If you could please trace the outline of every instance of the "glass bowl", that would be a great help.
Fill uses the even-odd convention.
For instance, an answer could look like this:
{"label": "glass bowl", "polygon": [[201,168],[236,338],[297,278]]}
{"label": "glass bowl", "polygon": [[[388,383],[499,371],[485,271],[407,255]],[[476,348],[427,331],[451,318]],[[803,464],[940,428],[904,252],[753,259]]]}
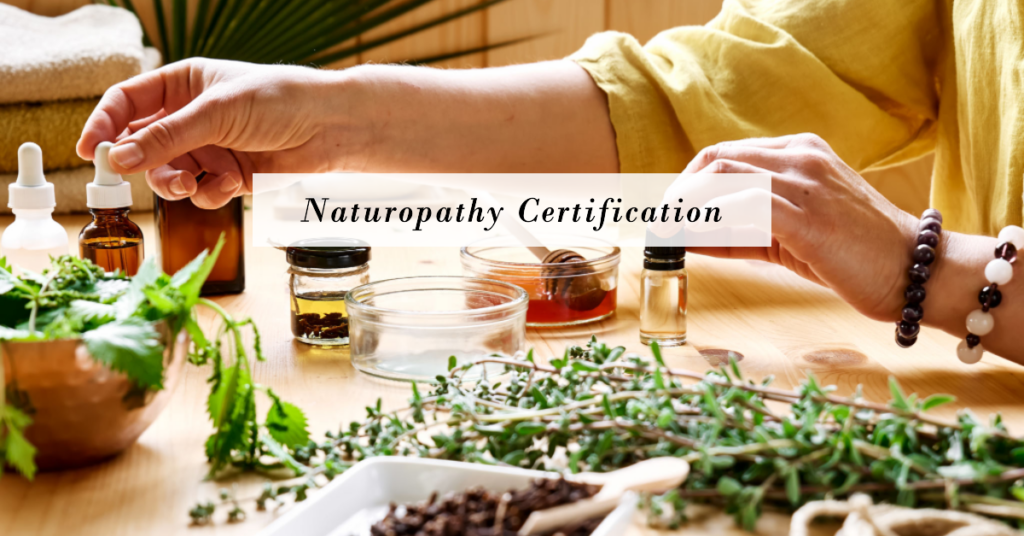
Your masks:
{"label": "glass bowl", "polygon": [[[525,327],[528,297],[523,289],[500,281],[454,276],[430,276],[393,279],[370,283],[351,290],[346,297],[350,326],[350,345],[352,365],[364,373],[383,378],[400,380],[435,381],[436,375],[447,375],[449,357],[454,355],[461,364],[494,354],[515,357],[525,352]],[[488,373],[500,374],[503,369],[501,365],[486,368]]]}
{"label": "glass bowl", "polygon": [[615,245],[596,238],[566,235],[545,235],[544,240],[549,250],[566,249],[577,253],[586,260],[552,264],[545,264],[513,237],[503,236],[490,237],[461,248],[461,257],[464,275],[499,280],[521,287],[529,294],[529,309],[527,313],[527,325],[533,327],[555,327],[576,325],[599,321],[614,314],[617,303],[617,278],[621,252]]}

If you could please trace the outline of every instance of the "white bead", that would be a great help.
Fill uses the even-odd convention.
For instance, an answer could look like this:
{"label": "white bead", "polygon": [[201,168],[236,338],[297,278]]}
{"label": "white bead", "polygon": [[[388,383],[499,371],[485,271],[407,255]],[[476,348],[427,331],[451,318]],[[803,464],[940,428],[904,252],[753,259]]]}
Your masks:
{"label": "white bead", "polygon": [[980,337],[988,334],[994,329],[994,317],[990,314],[979,309],[973,311],[967,316],[966,323],[967,331]]}
{"label": "white bead", "polygon": [[984,350],[980,343],[972,348],[969,348],[966,341],[961,341],[958,346],[957,351],[958,358],[965,364],[975,364],[981,360]]}
{"label": "white bead", "polygon": [[1006,242],[1010,242],[1019,250],[1024,249],[1024,228],[1018,226],[1013,225],[1005,227],[1001,230],[998,236],[999,243]]}
{"label": "white bead", "polygon": [[1013,265],[1004,259],[994,259],[987,264],[985,268],[985,278],[991,283],[995,283],[1002,286],[1010,282],[1013,275]]}

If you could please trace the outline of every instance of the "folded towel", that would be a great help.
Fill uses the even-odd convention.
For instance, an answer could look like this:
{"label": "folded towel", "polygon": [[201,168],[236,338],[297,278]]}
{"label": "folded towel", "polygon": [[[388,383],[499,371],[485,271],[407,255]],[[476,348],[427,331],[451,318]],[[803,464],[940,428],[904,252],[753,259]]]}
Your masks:
{"label": "folded towel", "polygon": [[[93,180],[95,173],[94,167],[90,164],[79,168],[46,173],[46,179],[54,184],[56,203],[55,213],[60,214],[89,212],[86,203],[86,185]],[[154,194],[147,184],[144,172],[139,174],[125,175],[124,179],[131,184],[133,202],[132,213],[153,211]],[[8,185],[16,181],[17,173],[12,174],[0,174],[0,214],[11,214],[11,210],[8,206]]]}
{"label": "folded towel", "polygon": [[107,88],[142,72],[144,56],[141,25],[133,14],[124,9],[101,5],[87,5],[63,16],[52,18],[38,16],[4,4],[0,6],[0,103],[36,102],[101,96]]}
{"label": "folded towel", "polygon": [[44,169],[48,171],[80,167],[89,163],[77,156],[76,149],[77,141],[90,114],[98,103],[98,98],[72,100],[0,105],[0,173],[18,173],[17,151],[21,144],[27,141],[35,142],[42,148]]}

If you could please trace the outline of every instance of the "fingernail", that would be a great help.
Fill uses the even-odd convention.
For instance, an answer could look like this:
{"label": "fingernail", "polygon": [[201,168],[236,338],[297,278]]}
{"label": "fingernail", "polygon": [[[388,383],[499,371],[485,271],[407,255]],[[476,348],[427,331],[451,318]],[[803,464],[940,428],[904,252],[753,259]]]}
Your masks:
{"label": "fingernail", "polygon": [[168,188],[174,195],[179,196],[183,196],[187,195],[187,191],[182,182],[180,177],[176,177],[169,182]]}
{"label": "fingernail", "polygon": [[233,193],[238,189],[239,183],[233,174],[225,174],[221,182],[220,187],[220,191],[223,193]]}
{"label": "fingernail", "polygon": [[144,154],[141,148],[135,142],[116,146],[111,149],[109,154],[111,158],[123,168],[132,168],[142,162]]}

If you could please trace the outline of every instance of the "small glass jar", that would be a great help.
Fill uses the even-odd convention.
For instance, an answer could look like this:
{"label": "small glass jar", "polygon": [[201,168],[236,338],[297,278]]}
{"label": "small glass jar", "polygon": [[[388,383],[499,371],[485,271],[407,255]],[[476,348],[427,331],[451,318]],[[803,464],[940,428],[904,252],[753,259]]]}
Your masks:
{"label": "small glass jar", "polygon": [[326,346],[347,346],[349,342],[349,316],[344,298],[350,289],[369,283],[370,246],[360,241],[349,239],[310,239],[297,242],[286,248],[286,256],[289,264],[290,314],[292,333],[296,339],[306,344]]}

